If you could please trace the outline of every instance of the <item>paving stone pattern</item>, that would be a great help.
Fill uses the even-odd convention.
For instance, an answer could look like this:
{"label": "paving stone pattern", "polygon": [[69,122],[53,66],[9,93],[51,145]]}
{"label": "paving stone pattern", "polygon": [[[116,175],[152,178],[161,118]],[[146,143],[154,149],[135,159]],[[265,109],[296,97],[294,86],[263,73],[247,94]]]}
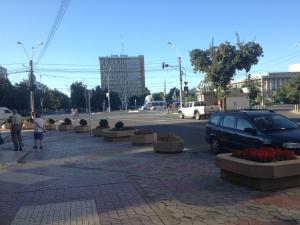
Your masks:
{"label": "paving stone pattern", "polygon": [[[233,185],[219,179],[219,171],[215,167],[214,162],[215,156],[202,149],[187,150],[180,154],[164,154],[154,153],[151,147],[132,147],[129,142],[119,143],[111,143],[105,142],[100,138],[91,137],[86,134],[78,134],[54,131],[46,133],[45,149],[35,151],[28,156],[24,164],[17,164],[6,168],[0,172],[0,225],[33,224],[124,224],[133,225],[137,224],[202,225],[230,225],[293,225],[300,224],[300,188],[295,188],[273,192],[260,192]],[[33,179],[26,178],[27,182],[23,182],[21,177],[23,173]],[[24,146],[30,145],[28,138]]]}

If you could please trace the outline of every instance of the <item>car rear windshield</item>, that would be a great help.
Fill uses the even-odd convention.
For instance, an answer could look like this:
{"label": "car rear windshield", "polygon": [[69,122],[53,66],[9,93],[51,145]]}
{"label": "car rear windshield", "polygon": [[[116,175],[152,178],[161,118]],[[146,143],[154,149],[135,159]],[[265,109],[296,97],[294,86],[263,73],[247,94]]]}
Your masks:
{"label": "car rear windshield", "polygon": [[297,128],[297,125],[291,121],[284,117],[280,115],[276,114],[272,115],[266,115],[254,117],[253,120],[259,130],[264,131],[272,131],[289,129],[293,129]]}

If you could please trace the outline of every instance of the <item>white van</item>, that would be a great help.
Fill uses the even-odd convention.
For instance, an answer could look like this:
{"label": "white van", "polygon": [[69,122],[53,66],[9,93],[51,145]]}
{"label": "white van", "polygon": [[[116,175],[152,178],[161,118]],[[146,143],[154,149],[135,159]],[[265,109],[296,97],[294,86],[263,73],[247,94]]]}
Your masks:
{"label": "white van", "polygon": [[140,107],[140,110],[144,111],[145,110],[157,110],[166,109],[167,104],[166,103],[165,101],[151,101],[147,103],[144,106]]}
{"label": "white van", "polygon": [[0,107],[0,122],[2,122],[9,118],[9,117],[13,115],[13,112],[9,109],[5,107]]}

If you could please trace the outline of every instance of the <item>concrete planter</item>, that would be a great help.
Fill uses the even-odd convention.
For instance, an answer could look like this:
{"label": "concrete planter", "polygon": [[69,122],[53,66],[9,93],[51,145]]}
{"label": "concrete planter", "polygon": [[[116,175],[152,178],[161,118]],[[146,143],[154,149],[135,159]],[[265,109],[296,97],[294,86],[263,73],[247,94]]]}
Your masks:
{"label": "concrete planter", "polygon": [[106,129],[102,131],[102,136],[103,136],[105,141],[117,142],[120,141],[130,140],[130,137],[134,134],[135,130],[130,130],[114,131],[110,129]]}
{"label": "concrete planter", "polygon": [[137,135],[133,134],[131,137],[131,141],[132,145],[150,145],[154,143],[157,139],[157,134],[155,133],[150,133],[152,134]]}
{"label": "concrete planter", "polygon": [[22,129],[25,130],[30,130],[34,129],[34,124],[26,120],[23,122]]}
{"label": "concrete planter", "polygon": [[251,161],[234,157],[231,156],[231,153],[217,155],[215,163],[218,168],[220,168],[220,174],[222,179],[229,181],[233,183],[245,186],[251,188],[259,190],[266,191],[298,186],[300,185],[300,157],[294,160],[278,161],[279,162],[262,163]]}
{"label": "concrete planter", "polygon": [[63,124],[59,125],[58,126],[59,131],[73,131],[74,130],[74,126],[72,125],[61,125]]}
{"label": "concrete planter", "polygon": [[98,137],[103,137],[103,132],[104,130],[108,130],[110,128],[102,128],[98,127],[92,130],[92,132],[93,136]]}
{"label": "concrete planter", "polygon": [[183,151],[184,147],[184,143],[183,139],[178,139],[180,140],[164,141],[158,141],[154,142],[153,148],[155,152],[168,153],[178,153]]}
{"label": "concrete planter", "polygon": [[57,125],[55,124],[45,124],[45,129],[48,130],[56,130],[57,129]]}
{"label": "concrete planter", "polygon": [[74,130],[75,130],[76,133],[85,133],[90,131],[90,126],[75,126]]}

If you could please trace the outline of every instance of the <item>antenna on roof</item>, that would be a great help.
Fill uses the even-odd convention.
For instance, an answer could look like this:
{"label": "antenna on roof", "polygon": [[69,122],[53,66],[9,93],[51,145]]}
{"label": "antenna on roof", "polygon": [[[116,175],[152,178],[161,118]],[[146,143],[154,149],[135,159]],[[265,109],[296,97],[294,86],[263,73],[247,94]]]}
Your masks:
{"label": "antenna on roof", "polygon": [[121,35],[121,55],[124,55],[124,48],[123,35]]}

